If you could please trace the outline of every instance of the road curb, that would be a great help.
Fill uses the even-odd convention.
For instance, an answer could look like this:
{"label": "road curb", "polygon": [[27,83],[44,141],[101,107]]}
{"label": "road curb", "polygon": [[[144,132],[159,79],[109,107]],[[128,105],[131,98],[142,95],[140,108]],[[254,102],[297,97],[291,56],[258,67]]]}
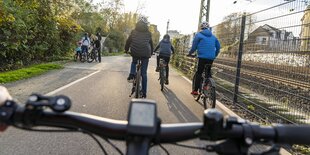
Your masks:
{"label": "road curb", "polygon": [[[242,118],[239,116],[231,110],[229,109],[223,104],[217,100],[216,101],[216,108],[220,110],[224,113],[230,116],[235,116],[233,117]],[[183,76],[181,77],[185,79],[185,80],[191,84],[192,84],[192,81],[187,78],[188,77]]]}
{"label": "road curb", "polygon": [[[230,116],[236,117],[242,119],[244,119],[238,115],[234,112],[228,108],[222,103],[217,100],[216,101],[216,108],[220,110],[225,114],[229,115]],[[280,150],[280,154],[283,155],[291,155],[291,153],[290,153],[284,149],[282,147]],[[188,82],[191,84],[192,84],[192,81],[190,80],[186,77],[182,75],[181,74],[182,78],[183,78]]]}

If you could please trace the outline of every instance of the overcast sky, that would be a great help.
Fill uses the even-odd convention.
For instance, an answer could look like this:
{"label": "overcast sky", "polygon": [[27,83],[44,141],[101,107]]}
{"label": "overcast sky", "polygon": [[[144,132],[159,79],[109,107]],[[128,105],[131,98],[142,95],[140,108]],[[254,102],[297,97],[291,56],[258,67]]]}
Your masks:
{"label": "overcast sky", "polygon": [[[177,30],[183,34],[189,34],[196,31],[198,24],[199,12],[201,0],[123,0],[124,4],[124,12],[135,11],[140,7],[139,13],[146,15],[151,23],[158,25],[158,28],[162,35],[166,33],[166,25],[169,18],[170,24],[169,29]],[[231,13],[236,12],[244,12],[242,11],[251,12],[255,12],[284,2],[284,0],[239,0],[235,3],[233,3],[237,0],[211,0],[210,19],[210,25],[212,26],[217,24],[221,22],[223,18]],[[103,1],[101,0],[94,0],[97,1]],[[297,19],[300,20],[300,17]]]}

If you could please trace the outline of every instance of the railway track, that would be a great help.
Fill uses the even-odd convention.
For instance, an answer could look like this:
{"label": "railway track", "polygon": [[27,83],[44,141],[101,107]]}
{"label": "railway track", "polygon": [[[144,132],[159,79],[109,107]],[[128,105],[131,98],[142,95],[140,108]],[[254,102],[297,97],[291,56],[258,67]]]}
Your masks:
{"label": "railway track", "polygon": [[[296,81],[292,79],[285,78],[278,76],[268,74],[254,71],[251,71],[243,69],[241,73],[244,74],[254,77],[259,78],[266,80],[275,82],[277,83],[286,85],[291,87],[296,88],[302,89],[308,91],[306,90],[310,90],[310,83],[305,82],[301,81]],[[236,68],[234,67],[229,66],[217,63],[214,63],[214,67],[215,66],[222,69],[226,69],[232,71],[236,71]]]}
{"label": "railway track", "polygon": [[[274,71],[280,72],[283,74],[293,74],[297,76],[304,77],[306,77],[305,79],[298,79],[307,82],[309,82],[308,77],[310,78],[310,68],[302,67],[285,66],[281,66],[277,65],[269,64],[254,62],[243,62],[242,65],[243,66],[246,68],[250,67],[251,68],[258,68],[254,70],[265,70],[267,69],[271,71],[273,70]],[[235,67],[236,65],[236,60],[228,58],[219,58],[215,61],[221,64],[226,64],[228,63],[230,67],[231,66]]]}

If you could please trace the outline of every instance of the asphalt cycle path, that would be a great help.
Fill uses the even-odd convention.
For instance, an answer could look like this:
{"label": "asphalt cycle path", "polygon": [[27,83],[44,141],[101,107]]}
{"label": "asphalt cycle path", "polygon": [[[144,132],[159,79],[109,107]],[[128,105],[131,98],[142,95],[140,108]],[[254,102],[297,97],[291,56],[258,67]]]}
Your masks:
{"label": "asphalt cycle path", "polygon": [[[102,63],[87,63],[73,62],[66,64],[64,70],[53,71],[37,77],[12,83],[6,85],[11,93],[23,103],[32,92],[37,92],[50,95],[64,94],[70,97],[73,103],[71,111],[84,113],[120,120],[126,120],[129,106],[131,86],[126,79],[129,72],[131,57],[122,54],[122,56],[102,57]],[[80,133],[44,133],[24,131],[11,127],[5,132],[0,134],[0,155],[32,155],[55,154],[103,154],[96,142],[90,136]],[[147,98],[157,101],[158,115],[164,123],[199,122],[202,120],[203,112],[203,106],[197,103],[190,94],[191,88],[191,84],[181,74],[171,67],[170,68],[169,86],[168,84],[162,93],[158,79],[158,73],[155,71],[156,59],[151,57],[148,69],[148,89]],[[170,154],[206,154],[206,152],[174,146],[166,143],[164,147],[169,150]],[[184,144],[199,146],[203,146],[207,143],[197,140],[182,142]],[[112,147],[102,140],[100,140],[109,154],[118,154]],[[163,150],[157,146],[150,149],[150,154],[166,154]],[[125,142],[113,141],[124,153],[125,151]]]}

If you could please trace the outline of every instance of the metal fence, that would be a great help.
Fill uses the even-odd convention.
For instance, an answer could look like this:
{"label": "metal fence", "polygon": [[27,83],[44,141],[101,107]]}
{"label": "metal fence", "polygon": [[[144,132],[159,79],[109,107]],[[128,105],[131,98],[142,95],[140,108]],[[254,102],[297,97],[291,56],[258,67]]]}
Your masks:
{"label": "metal fence", "polygon": [[[213,64],[213,67],[220,68],[222,72],[217,73],[215,77],[218,92],[225,95],[225,99],[231,103],[229,104],[237,109],[242,109],[248,113],[263,121],[275,123],[283,123],[310,124],[310,7],[305,0],[295,0],[291,1],[280,1],[280,4],[256,12],[234,13],[229,15],[219,24],[212,27],[213,34],[218,38],[222,46],[220,55]],[[174,65],[184,71],[191,78],[195,70],[195,64],[193,60],[183,56],[188,50],[193,37],[189,35],[174,40],[174,44],[177,52],[172,61]]]}

